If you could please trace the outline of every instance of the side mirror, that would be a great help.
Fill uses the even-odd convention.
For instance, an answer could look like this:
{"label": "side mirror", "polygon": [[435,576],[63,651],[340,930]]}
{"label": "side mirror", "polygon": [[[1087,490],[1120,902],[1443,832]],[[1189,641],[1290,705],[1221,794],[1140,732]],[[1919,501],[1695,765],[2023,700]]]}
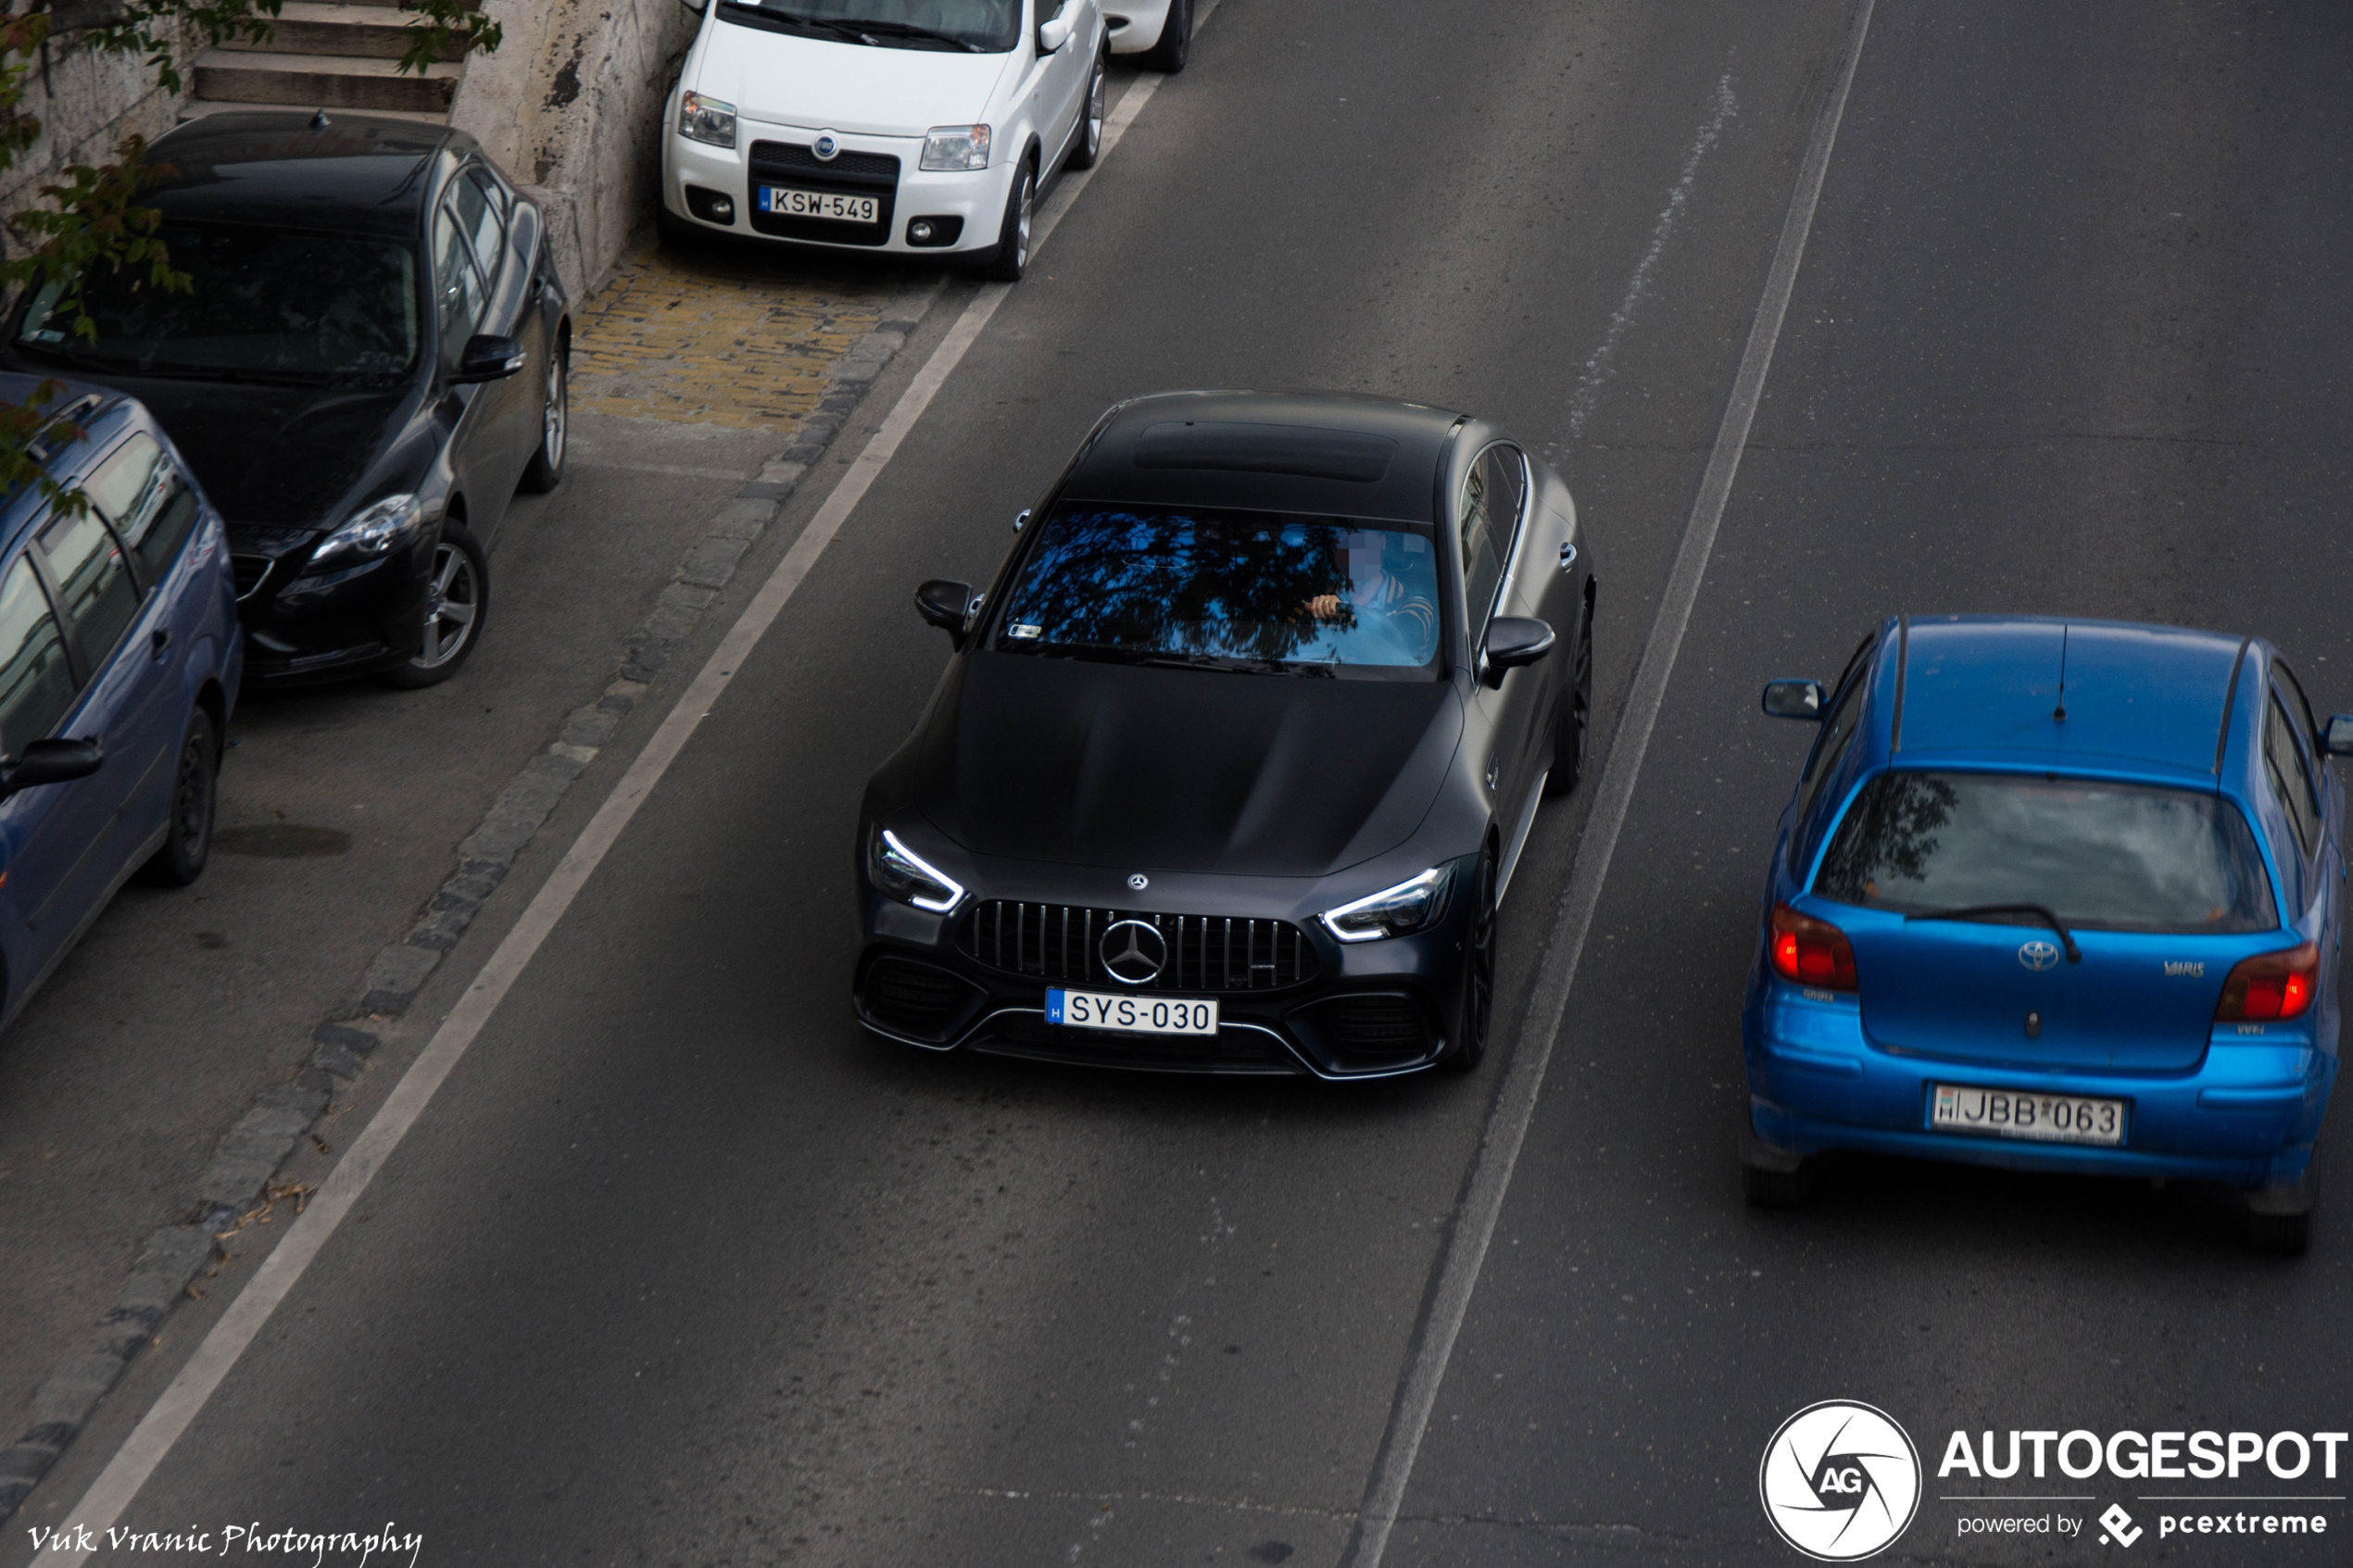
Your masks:
{"label": "side mirror", "polygon": [[82,778],[96,772],[103,763],[103,745],[97,738],[82,739],[46,739],[28,743],[19,758],[0,767],[0,795],[11,795],[23,789]]}
{"label": "side mirror", "polygon": [[1830,695],[1821,682],[1808,679],[1782,679],[1769,682],[1765,686],[1762,698],[1762,709],[1768,716],[1818,722],[1824,716]]}
{"label": "side mirror", "polygon": [[1483,644],[1483,676],[1490,684],[1499,685],[1507,670],[1532,664],[1547,656],[1556,640],[1550,624],[1539,619],[1499,617],[1490,621]]}
{"label": "side mirror", "polygon": [[2353,757],[2353,715],[2340,714],[2332,716],[2323,728],[2322,737],[2324,749],[2330,756]]}
{"label": "side mirror", "polygon": [[1052,18],[1039,23],[1037,33],[1037,47],[1040,56],[1053,54],[1062,49],[1070,39],[1072,27],[1066,17],[1067,6]]}
{"label": "side mirror", "polygon": [[915,604],[925,621],[949,632],[953,646],[962,648],[967,620],[974,599],[973,589],[963,582],[950,580],[930,580],[922,583],[915,592]]}
{"label": "side mirror", "polygon": [[522,345],[513,338],[492,334],[477,334],[467,341],[456,367],[448,377],[450,384],[480,383],[504,379],[522,370],[526,363],[526,354]]}
{"label": "side mirror", "polygon": [[1017,534],[1024,530],[1032,514],[1030,508],[1025,508],[1016,514],[1013,523],[1013,530]]}

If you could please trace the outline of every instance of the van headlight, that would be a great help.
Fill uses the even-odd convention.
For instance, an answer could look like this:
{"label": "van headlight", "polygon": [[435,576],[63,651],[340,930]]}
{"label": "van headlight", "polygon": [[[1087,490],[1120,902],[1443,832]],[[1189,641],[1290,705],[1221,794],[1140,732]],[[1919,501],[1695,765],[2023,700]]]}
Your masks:
{"label": "van headlight", "polygon": [[875,886],[887,896],[924,910],[944,914],[952,910],[965,895],[964,887],[918,856],[890,831],[877,827],[869,842],[868,874]]}
{"label": "van headlight", "polygon": [[686,138],[725,148],[734,148],[736,143],[736,110],[735,106],[689,91],[681,96],[678,127],[679,133]]}
{"label": "van headlight", "polygon": [[1442,910],[1449,872],[1446,867],[1433,868],[1391,887],[1323,913],[1318,918],[1331,934],[1342,943],[1357,943],[1410,934],[1429,925]]}

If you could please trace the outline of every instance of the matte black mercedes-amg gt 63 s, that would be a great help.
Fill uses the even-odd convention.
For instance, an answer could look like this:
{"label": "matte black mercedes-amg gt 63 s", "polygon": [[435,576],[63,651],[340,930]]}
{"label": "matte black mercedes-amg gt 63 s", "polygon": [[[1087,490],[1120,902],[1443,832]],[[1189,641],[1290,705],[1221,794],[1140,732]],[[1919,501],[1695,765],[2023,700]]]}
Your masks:
{"label": "matte black mercedes-amg gt 63 s", "polygon": [[1480,1060],[1491,1010],[1496,911],[1541,797],[1574,787],[1587,750],[1595,577],[1567,488],[1546,466],[1481,420],[1427,408],[1346,395],[1197,392],[1133,399],[1099,420],[984,594],[955,581],[925,583],[916,604],[956,649],[921,721],[869,784],[859,827],[857,1014],[869,1028],[909,1045],[1152,1069],[1367,1078]]}

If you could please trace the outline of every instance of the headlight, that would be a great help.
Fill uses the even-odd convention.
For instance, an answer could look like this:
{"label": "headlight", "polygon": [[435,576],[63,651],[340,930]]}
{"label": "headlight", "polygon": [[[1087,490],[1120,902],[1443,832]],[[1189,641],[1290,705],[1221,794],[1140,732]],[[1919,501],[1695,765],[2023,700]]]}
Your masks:
{"label": "headlight", "polygon": [[735,106],[689,91],[681,96],[678,130],[680,134],[689,139],[723,147],[733,148],[736,141],[736,111]]}
{"label": "headlight", "polygon": [[963,897],[966,889],[919,857],[888,830],[877,829],[869,845],[868,873],[875,887],[887,896],[928,911],[945,913],[953,909]]}
{"label": "headlight", "polygon": [[423,516],[422,505],[413,494],[397,494],[383,497],[358,511],[320,543],[306,570],[320,570],[336,565],[381,558],[407,543],[416,533]]}
{"label": "headlight", "polygon": [[988,168],[992,129],[985,125],[932,128],[927,133],[920,161],[922,171],[977,171]]}
{"label": "headlight", "polygon": [[1430,923],[1441,909],[1450,872],[1442,867],[1430,869],[1403,883],[1328,911],[1318,917],[1327,929],[1342,943],[1355,943],[1410,934]]}

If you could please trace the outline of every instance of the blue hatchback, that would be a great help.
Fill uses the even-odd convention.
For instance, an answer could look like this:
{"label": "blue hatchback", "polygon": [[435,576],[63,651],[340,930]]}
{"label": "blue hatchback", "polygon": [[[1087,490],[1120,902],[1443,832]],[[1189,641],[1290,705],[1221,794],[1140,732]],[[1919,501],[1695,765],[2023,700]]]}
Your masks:
{"label": "blue hatchback", "polygon": [[1803,1197],[1808,1155],[1845,1148],[2027,1169],[2212,1180],[2245,1191],[2256,1244],[2301,1251],[2314,1193],[2307,1173],[2337,1065],[2343,795],[2326,758],[2353,753],[2353,717],[2319,725],[2289,666],[2262,640],[2152,626],[2022,618],[1894,618],[1861,644],[1837,684],[1779,680],[1766,687],[1765,711],[1820,727],[1779,830],[1743,1017],[1752,1117],[1742,1152],[1749,1198],[1769,1206]]}
{"label": "blue hatchback", "polygon": [[[0,1024],[13,1018],[122,883],[138,871],[165,884],[186,884],[203,871],[211,843],[218,769],[242,669],[243,646],[223,526],[160,429],[138,402],[112,391],[69,385],[51,403],[57,412],[36,452],[54,479],[87,497],[82,508],[56,507],[30,484],[0,499]],[[0,376],[0,399],[23,404],[42,383],[35,377]]]}

